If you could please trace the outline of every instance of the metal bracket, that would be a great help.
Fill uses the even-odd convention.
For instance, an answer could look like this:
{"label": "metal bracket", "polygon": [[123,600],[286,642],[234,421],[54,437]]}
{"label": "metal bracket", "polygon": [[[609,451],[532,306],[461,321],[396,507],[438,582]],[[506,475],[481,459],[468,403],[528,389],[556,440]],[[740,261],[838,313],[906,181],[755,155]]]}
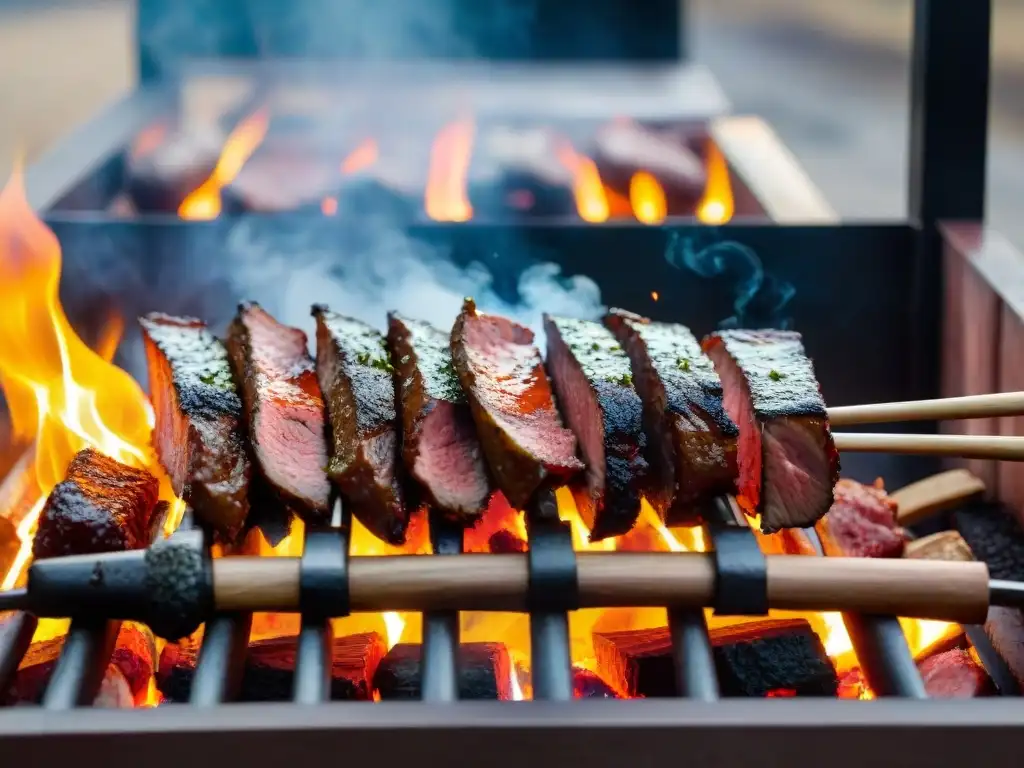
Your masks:
{"label": "metal bracket", "polygon": [[312,619],[324,619],[348,616],[350,611],[348,552],[348,538],[343,527],[307,531],[300,567],[300,608],[303,616]]}
{"label": "metal bracket", "polygon": [[528,602],[531,611],[548,612],[576,610],[579,606],[579,597],[576,554],[574,550],[569,525],[556,518],[534,519],[527,515],[527,523],[529,547],[528,552],[529,590]]}
{"label": "metal bracket", "polygon": [[716,569],[715,614],[728,616],[766,615],[769,609],[767,575],[767,562],[752,531],[738,519],[728,498],[721,497],[714,500],[705,515],[708,535],[713,544],[713,555]]}

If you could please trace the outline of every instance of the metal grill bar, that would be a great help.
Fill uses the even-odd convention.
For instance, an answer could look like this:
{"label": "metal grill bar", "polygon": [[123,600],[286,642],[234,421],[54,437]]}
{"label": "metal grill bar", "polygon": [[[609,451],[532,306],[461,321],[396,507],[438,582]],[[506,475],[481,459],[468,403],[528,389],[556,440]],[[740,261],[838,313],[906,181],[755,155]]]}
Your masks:
{"label": "metal grill bar", "polygon": [[120,628],[120,622],[81,617],[73,619],[64,641],[63,647],[49,681],[42,700],[43,707],[49,710],[62,710],[91,705],[98,693],[111,658]]}
{"label": "metal grill bar", "polygon": [[191,705],[201,707],[212,707],[234,697],[237,692],[244,666],[252,620],[252,614],[222,614],[209,621],[205,628],[189,701]]}
{"label": "metal grill bar", "polygon": [[994,683],[1000,694],[1004,696],[1021,696],[1021,690],[1020,685],[1004,659],[999,654],[995,649],[986,633],[984,628],[980,626],[965,626],[964,630],[970,642],[975,649],[982,664]]}
{"label": "metal grill bar", "polygon": [[716,701],[719,697],[719,688],[710,639],[704,612],[700,610],[686,610],[670,609],[668,614],[678,695],[685,698],[703,701]]}
{"label": "metal grill bar", "polygon": [[293,701],[302,704],[315,704],[330,701],[333,634],[330,623],[317,619],[304,619],[300,631],[295,663]]}
{"label": "metal grill bar", "polygon": [[0,624],[0,691],[8,690],[15,677],[19,664],[29,647],[38,622],[35,616],[25,613],[19,612],[13,614],[4,622]]}
{"label": "metal grill bar", "polygon": [[[458,648],[460,640],[459,613],[454,611],[425,613],[423,620],[423,631],[421,696],[424,701],[452,702],[458,699]],[[436,517],[431,518],[431,530],[434,555],[453,556],[461,553],[463,548],[463,528],[448,524]]]}

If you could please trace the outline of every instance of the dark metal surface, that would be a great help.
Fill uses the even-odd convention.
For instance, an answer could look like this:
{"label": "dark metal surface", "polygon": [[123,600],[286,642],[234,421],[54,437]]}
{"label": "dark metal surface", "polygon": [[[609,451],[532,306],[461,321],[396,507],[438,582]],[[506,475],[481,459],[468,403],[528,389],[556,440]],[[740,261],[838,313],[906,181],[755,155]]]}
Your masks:
{"label": "dark metal surface", "polygon": [[37,625],[37,619],[30,614],[18,612],[7,615],[0,619],[0,690],[7,691],[18,669],[19,663],[29,647]]}
{"label": "dark metal surface", "polygon": [[0,728],[5,760],[13,764],[69,765],[86,755],[98,764],[126,762],[155,768],[222,767],[225,760],[248,766],[316,765],[329,755],[343,755],[355,765],[411,766],[427,756],[436,764],[466,765],[467,755],[485,755],[491,768],[577,764],[596,768],[649,767],[677,764],[683,758],[695,765],[746,768],[757,765],[818,768],[825,763],[833,768],[931,768],[982,763],[988,768],[1017,767],[1024,700],[1001,698],[915,702],[895,699],[865,702],[818,699],[724,700],[713,705],[674,699],[576,701],[571,703],[460,702],[434,707],[415,702],[337,703],[306,707],[270,704],[224,706],[214,719],[209,712],[185,706],[127,713],[91,709],[68,713],[46,713],[25,708],[0,712]]}
{"label": "dark metal surface", "polygon": [[252,619],[251,614],[220,614],[206,624],[196,668],[193,679],[189,703],[196,707],[213,707],[233,698],[237,693],[244,666]]}
{"label": "dark metal surface", "polygon": [[[452,702],[458,699],[459,672],[458,667],[458,650],[460,639],[459,614],[455,611],[427,612],[423,618],[423,640],[421,672],[421,696],[424,701]],[[430,521],[433,553],[440,556],[454,556],[460,554],[463,548],[463,528],[447,523],[433,514]]]}
{"label": "dark metal surface", "polygon": [[726,616],[742,616],[767,615],[769,608],[767,562],[755,536],[745,522],[738,520],[728,498],[721,497],[714,500],[706,513],[707,522],[706,529],[712,543],[716,574],[715,601],[715,614]]}
{"label": "dark metal surface", "polygon": [[974,648],[982,665],[988,673],[1000,694],[1004,696],[1021,696],[1021,688],[1019,683],[1007,663],[996,650],[982,626],[971,625],[963,627],[967,637]]}
{"label": "dark metal surface", "polygon": [[91,705],[99,691],[114,648],[121,623],[93,617],[80,617],[72,620],[61,651],[43,696],[42,707],[48,710],[63,710]]}
{"label": "dark metal surface", "polygon": [[668,616],[678,694],[684,698],[702,701],[716,701],[719,697],[719,686],[706,619],[703,610],[669,609]]}

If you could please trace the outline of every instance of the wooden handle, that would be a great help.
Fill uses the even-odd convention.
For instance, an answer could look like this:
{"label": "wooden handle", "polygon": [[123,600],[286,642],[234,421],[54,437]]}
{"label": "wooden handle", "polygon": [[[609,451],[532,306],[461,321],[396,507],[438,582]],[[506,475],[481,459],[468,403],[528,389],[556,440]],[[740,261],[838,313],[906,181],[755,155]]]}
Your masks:
{"label": "wooden handle", "polygon": [[907,486],[891,494],[890,498],[898,504],[897,523],[902,526],[913,525],[931,516],[959,506],[966,501],[984,493],[986,489],[984,482],[974,474],[964,469],[956,469],[934,475]]}
{"label": "wooden handle", "polygon": [[831,426],[843,426],[925,420],[951,420],[1024,415],[1024,391],[928,400],[870,404],[829,408],[828,416]]}
{"label": "wooden handle", "polygon": [[836,446],[840,450],[858,452],[876,452],[915,455],[928,455],[1012,461],[1024,461],[1024,437],[1008,436],[995,436],[865,433],[833,433]]}
{"label": "wooden handle", "polygon": [[[769,599],[771,607],[784,610],[839,611],[886,614],[969,623],[983,621],[988,607],[988,568],[982,563],[820,557],[768,556]],[[527,556],[520,554],[465,554],[458,557],[403,556],[354,557],[349,560],[351,610],[358,612],[452,610],[499,611],[526,611],[528,583]],[[614,553],[578,553],[580,607],[707,607],[713,604],[716,583],[713,557],[698,553]],[[215,603],[220,611],[295,611],[299,606],[299,559],[231,557],[214,561]]]}

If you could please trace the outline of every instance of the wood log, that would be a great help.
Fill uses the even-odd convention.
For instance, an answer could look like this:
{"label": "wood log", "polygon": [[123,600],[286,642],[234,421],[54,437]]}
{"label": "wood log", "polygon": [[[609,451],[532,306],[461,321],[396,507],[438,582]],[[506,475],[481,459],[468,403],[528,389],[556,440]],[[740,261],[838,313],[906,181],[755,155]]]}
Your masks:
{"label": "wood log", "polygon": [[910,541],[905,546],[903,556],[907,558],[949,560],[970,561],[974,559],[972,551],[958,531],[949,530],[939,532],[922,538]]}
{"label": "wood log", "polygon": [[574,698],[607,698],[616,699],[621,698],[610,685],[608,685],[597,673],[574,666],[573,671]]}
{"label": "wood log", "polygon": [[[509,700],[513,698],[512,680],[513,668],[508,652],[503,643],[461,643],[458,656],[459,682],[459,698],[465,700]],[[420,700],[422,645],[401,643],[393,647],[381,661],[373,678],[373,686],[383,700]]]}
{"label": "wood log", "polygon": [[968,501],[981,496],[985,491],[985,484],[981,479],[966,469],[955,469],[926,478],[907,486],[892,494],[891,498],[898,505],[897,522],[903,526],[911,526],[928,518],[956,508]]}
{"label": "wood log", "polygon": [[[121,627],[104,681],[104,686],[98,695],[97,706],[102,697],[105,706],[124,706],[123,699],[127,695],[129,708],[134,702],[143,700],[154,672],[156,655],[154,635],[145,626],[124,622]],[[4,704],[38,704],[41,700],[45,689],[64,644],[64,636],[59,636],[32,644],[23,658],[11,686],[3,697]]]}
{"label": "wood log", "polygon": [[[839,687],[836,671],[820,639],[805,619],[768,619],[741,623],[713,629],[710,633],[716,670],[723,697],[762,697],[786,695],[813,696],[835,696]],[[669,629],[657,628],[593,634],[599,676],[621,695],[627,697],[669,697],[677,695]]]}
{"label": "wood log", "polygon": [[167,135],[155,146],[144,152],[129,153],[125,168],[126,191],[136,211],[140,213],[153,213],[176,214],[184,199],[211,176],[220,156],[224,136],[215,131],[190,132]]}
{"label": "wood log", "polygon": [[488,540],[488,551],[495,554],[520,553],[528,551],[528,543],[511,531],[503,529],[492,534]]}
{"label": "wood log", "polygon": [[992,680],[984,668],[967,651],[960,649],[953,649],[945,652],[933,655],[919,662],[918,667],[924,681],[926,690],[929,696],[935,698],[972,698],[993,695],[995,690]]}
{"label": "wood log", "polygon": [[[259,640],[249,644],[237,700],[247,702],[285,702],[291,700],[294,678],[297,638],[292,636]],[[370,700],[372,693],[370,682],[386,648],[385,640],[376,632],[334,637],[332,643],[331,700]],[[156,680],[158,689],[168,702],[188,702],[200,648],[200,641],[193,637],[176,644],[168,644],[161,654]]]}
{"label": "wood log", "polygon": [[6,575],[16,559],[21,546],[21,542],[18,534],[16,525],[6,517],[0,517],[0,574]]}

